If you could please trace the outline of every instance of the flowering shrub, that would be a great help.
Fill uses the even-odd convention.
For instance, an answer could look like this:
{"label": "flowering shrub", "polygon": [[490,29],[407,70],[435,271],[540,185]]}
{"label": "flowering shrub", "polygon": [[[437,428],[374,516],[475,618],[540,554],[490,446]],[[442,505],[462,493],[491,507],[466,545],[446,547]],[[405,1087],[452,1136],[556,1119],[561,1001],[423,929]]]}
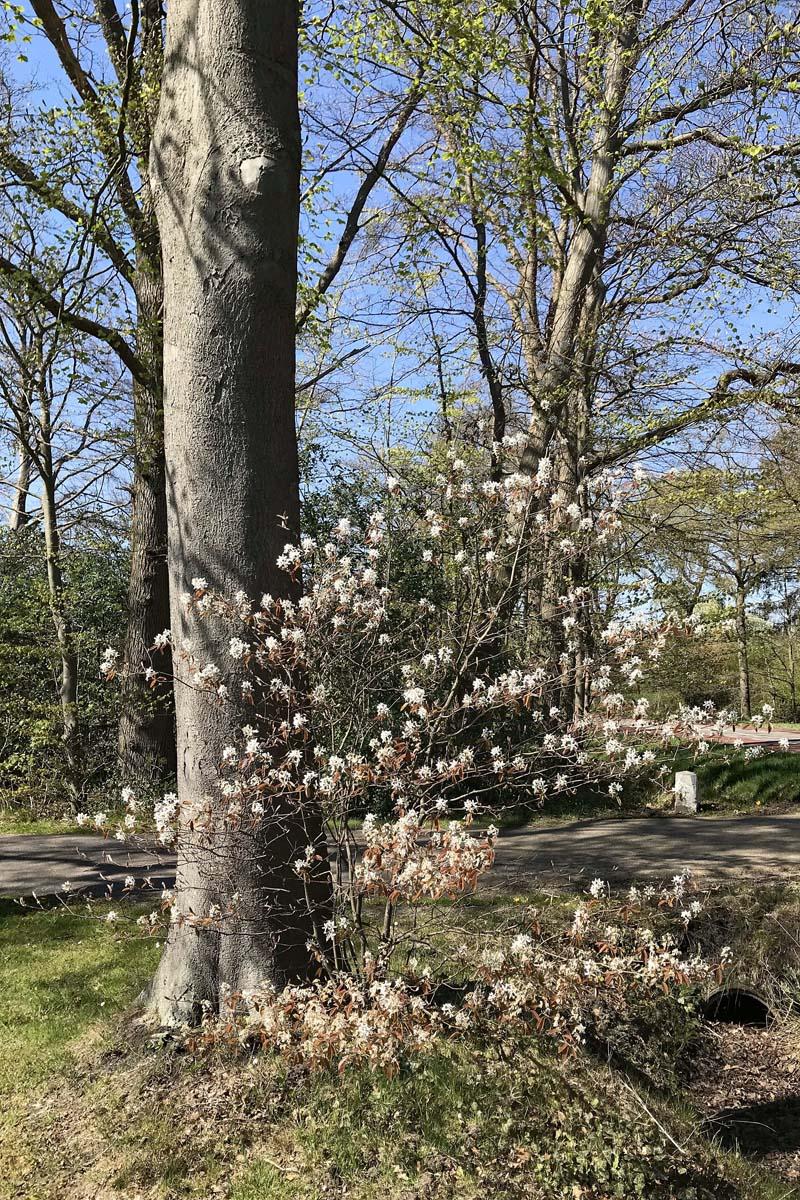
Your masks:
{"label": "flowering shrub", "polygon": [[254,1042],[281,1055],[293,1064],[316,1069],[332,1065],[343,1071],[350,1064],[363,1062],[390,1075],[395,1074],[403,1061],[435,1047],[435,1038],[445,1032],[447,1026],[439,1010],[403,979],[375,980],[343,974],[306,987],[288,987],[279,992],[269,986],[236,998],[243,1001],[246,1014],[242,1017],[230,1012],[227,1023],[214,1020],[204,1029],[205,1039],[215,1043],[227,1034],[242,1042]]}
{"label": "flowering shrub", "polygon": [[[458,1012],[438,1005],[432,980],[415,976],[411,963],[420,943],[419,906],[471,892],[493,863],[497,828],[475,829],[475,821],[517,797],[540,805],[593,779],[618,796],[625,779],[654,771],[654,743],[690,735],[715,720],[711,709],[684,711],[656,726],[641,691],[646,665],[657,661],[670,631],[639,614],[594,632],[596,587],[588,570],[597,547],[611,547],[625,495],[637,485],[609,475],[573,496],[565,494],[548,459],[540,461],[538,475],[483,479],[452,451],[422,505],[411,483],[388,478],[384,506],[373,511],[360,529],[343,517],[325,543],[307,537],[285,547],[277,565],[304,588],[302,598],[221,596],[200,576],[183,599],[190,618],[219,630],[220,661],[202,661],[192,640],[171,647],[197,689],[224,714],[232,732],[212,785],[204,795],[167,795],[154,808],[159,841],[187,853],[209,844],[222,865],[228,837],[254,836],[263,847],[288,810],[301,819],[306,806],[322,806],[326,840],[313,835],[291,868],[309,900],[313,883],[332,866],[335,905],[316,927],[317,982],[276,994],[269,986],[234,995],[228,1003],[242,1029],[304,1063],[361,1059],[395,1071],[404,1052],[420,1050],[433,1035],[452,1036],[489,1023],[519,1022],[554,1034],[565,1048],[580,1038],[587,1000],[600,989],[678,988],[701,979],[706,966],[681,959],[672,943],[632,939],[621,929],[590,941],[585,926],[600,898],[579,909],[568,943],[538,944],[533,929],[490,951]],[[174,922],[227,932],[241,920],[237,890],[227,896],[163,901]],[[556,564],[566,585],[555,613],[556,641],[533,629],[524,598]],[[123,841],[138,824],[140,805],[127,791],[124,817],[112,832]],[[437,601],[415,595],[402,566],[414,558]],[[162,917],[156,911],[142,925],[157,931]],[[112,676],[116,660],[107,653],[101,669]],[[579,559],[581,586],[570,583]],[[147,675],[154,687],[161,681],[151,665]],[[93,823],[111,831],[102,812]]]}
{"label": "flowering shrub", "polygon": [[[539,804],[596,776],[618,791],[620,778],[652,765],[656,755],[625,740],[626,727],[652,734],[647,702],[639,693],[646,661],[657,661],[669,631],[643,619],[613,623],[600,634],[605,656],[580,659],[580,670],[600,714],[578,713],[562,702],[574,684],[580,628],[591,599],[589,588],[572,589],[560,599],[564,650],[555,663],[529,642],[529,621],[517,602],[520,585],[529,586],[546,552],[566,561],[610,539],[622,496],[613,493],[592,518],[550,486],[551,465],[543,459],[536,478],[510,474],[501,482],[471,478],[464,460],[451,455],[448,474],[438,476],[437,505],[417,514],[413,534],[436,581],[437,605],[423,596],[411,603],[403,578],[393,579],[394,548],[410,536],[408,508],[391,513],[398,503],[399,481],[389,478],[386,508],[372,512],[362,532],[342,518],[322,546],[310,538],[286,547],[278,563],[291,577],[305,576],[305,595],[298,601],[264,595],[256,607],[243,594],[231,599],[212,593],[205,578],[195,578],[185,604],[198,618],[228,623],[227,662],[199,662],[191,642],[174,648],[190,664],[194,684],[222,705],[247,706],[253,718],[233,736],[221,762],[221,805],[215,800],[205,820],[240,823],[264,817],[271,795],[318,795],[331,821],[362,813],[416,812],[420,826],[457,808],[472,816],[520,795]],[[683,713],[655,733],[667,740],[688,724],[693,714]],[[226,680],[232,667],[242,679]]]}
{"label": "flowering shrub", "polygon": [[[544,931],[534,909],[525,914],[524,931],[483,937],[484,946],[460,945],[451,959],[441,949],[436,959],[439,971],[447,964],[461,984],[438,985],[430,967],[422,968],[415,957],[408,961],[404,975],[387,976],[368,951],[361,972],[337,971],[305,987],[293,986],[279,991],[269,984],[238,994],[226,992],[221,1017],[213,1013],[192,1040],[196,1046],[227,1040],[235,1044],[256,1044],[308,1069],[364,1063],[392,1076],[408,1058],[432,1051],[438,1039],[492,1038],[535,1032],[552,1039],[562,1053],[569,1053],[590,1036],[606,1036],[615,1023],[622,1024],[642,1000],[691,997],[709,983],[719,983],[731,953],[726,947],[714,965],[695,954],[682,954],[679,944],[689,925],[703,910],[699,900],[686,897],[687,876],[677,876],[669,888],[632,888],[623,901],[611,901],[606,883],[595,881],[586,900],[576,904],[572,924],[554,932]],[[659,932],[642,923],[649,911],[658,918]]]}

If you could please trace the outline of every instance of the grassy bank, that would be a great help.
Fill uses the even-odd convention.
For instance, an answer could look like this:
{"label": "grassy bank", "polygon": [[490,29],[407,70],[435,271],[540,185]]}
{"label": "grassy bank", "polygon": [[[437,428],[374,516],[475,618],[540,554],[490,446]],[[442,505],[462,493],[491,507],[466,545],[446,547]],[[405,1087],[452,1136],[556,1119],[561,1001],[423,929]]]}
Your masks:
{"label": "grassy bank", "polygon": [[1,809],[0,814],[0,835],[41,835],[64,834],[87,834],[87,828],[78,826],[75,822],[69,819],[41,818],[30,817],[25,813],[20,813],[10,809]]}
{"label": "grassy bank", "polygon": [[689,753],[682,753],[677,757],[675,769],[688,769],[697,772],[700,791],[701,805],[706,809],[726,815],[741,813],[774,813],[800,810],[800,755],[769,750],[762,756],[748,759],[743,750],[727,746],[715,746],[696,761]]}
{"label": "grassy bank", "polygon": [[[234,1057],[217,1052],[201,1059],[151,1046],[146,1028],[126,1013],[157,959],[158,947],[105,924],[101,906],[93,918],[61,911],[0,916],[0,993],[4,1000],[0,1046],[0,1193],[1,1200],[206,1200],[380,1200],[452,1200],[474,1197],[588,1200],[645,1197],[649,1200],[784,1200],[795,1193],[754,1165],[716,1148],[701,1135],[697,1115],[676,1090],[653,1089],[638,1071],[615,1069],[590,1052],[562,1061],[545,1039],[500,1034],[492,1044],[443,1044],[392,1080],[361,1070],[305,1076],[264,1055]],[[442,913],[463,931],[478,922],[505,922],[505,910],[477,901]],[[736,926],[747,939],[777,910],[788,920],[787,894],[748,908]],[[566,898],[524,897],[537,904],[554,929],[569,917]],[[720,911],[710,915],[709,937],[735,935],[720,915],[731,908],[720,900]]]}

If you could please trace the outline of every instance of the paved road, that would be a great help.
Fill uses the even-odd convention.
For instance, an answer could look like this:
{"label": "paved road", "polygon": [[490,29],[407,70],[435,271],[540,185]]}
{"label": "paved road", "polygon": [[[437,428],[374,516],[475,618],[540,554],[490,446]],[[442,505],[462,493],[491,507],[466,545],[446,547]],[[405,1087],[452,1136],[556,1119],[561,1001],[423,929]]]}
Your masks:
{"label": "paved road", "polygon": [[[530,827],[504,833],[499,842],[496,871],[488,878],[505,887],[534,888],[538,880],[546,884],[581,882],[599,876],[620,882],[643,878],[666,878],[687,867],[709,879],[800,877],[800,814],[733,818],[637,818],[575,821],[565,825]],[[0,837],[0,896],[45,895],[57,893],[66,879],[76,888],[102,892],[111,884],[118,895],[126,875],[150,879],[154,886],[172,883],[172,863],[168,856],[159,857],[95,837],[7,835]]]}
{"label": "paved road", "polygon": [[611,880],[670,877],[686,867],[710,880],[788,877],[800,878],[800,814],[725,818],[655,817],[576,821],[565,825],[522,829],[505,833],[498,846],[497,866],[505,878],[523,883],[536,877],[550,882],[599,877]]}
{"label": "paved road", "polygon": [[[747,746],[759,746],[766,750],[779,751],[781,741],[788,742],[788,751],[792,753],[800,753],[800,730],[774,726],[768,731],[765,727],[760,730],[738,726],[727,726],[720,734],[710,726],[699,726],[697,732],[709,742],[717,744]],[[636,728],[633,722],[621,721],[621,727],[633,734]],[[651,727],[650,731],[657,741],[659,725]]]}
{"label": "paved road", "polygon": [[170,884],[174,877],[173,861],[170,855],[163,856],[99,837],[74,835],[2,835],[0,839],[0,897],[29,896],[34,893],[44,897],[59,892],[66,880],[75,888],[101,895],[111,884],[115,895],[123,891],[125,876],[133,875],[139,881],[148,878],[159,888],[162,882]]}
{"label": "paved road", "polygon": [[784,729],[780,727],[774,727],[769,731],[762,729],[758,731],[746,728],[736,728],[728,727],[722,734],[712,733],[710,729],[705,730],[708,740],[718,744],[732,745],[737,743],[747,746],[761,745],[764,749],[779,750],[779,743],[783,740],[788,741],[789,752],[800,753],[800,731]]}

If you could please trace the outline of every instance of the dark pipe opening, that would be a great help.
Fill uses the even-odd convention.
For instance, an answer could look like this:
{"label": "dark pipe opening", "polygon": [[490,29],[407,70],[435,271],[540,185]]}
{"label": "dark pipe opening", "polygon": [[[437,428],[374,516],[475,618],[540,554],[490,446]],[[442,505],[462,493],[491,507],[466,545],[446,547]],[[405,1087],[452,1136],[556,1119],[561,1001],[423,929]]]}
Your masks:
{"label": "dark pipe opening", "polygon": [[766,1028],[770,1018],[769,1005],[755,993],[739,987],[731,987],[716,991],[706,1001],[703,1009],[705,1018],[710,1021]]}

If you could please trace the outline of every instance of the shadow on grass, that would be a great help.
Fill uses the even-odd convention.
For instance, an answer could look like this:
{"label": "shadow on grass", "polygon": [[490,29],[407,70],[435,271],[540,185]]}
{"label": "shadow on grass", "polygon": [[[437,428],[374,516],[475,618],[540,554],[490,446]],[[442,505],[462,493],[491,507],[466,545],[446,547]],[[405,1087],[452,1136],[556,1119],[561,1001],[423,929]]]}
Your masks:
{"label": "shadow on grass", "polygon": [[759,1158],[775,1152],[785,1153],[800,1150],[800,1095],[793,1095],[772,1101],[723,1110],[705,1123],[704,1132],[727,1149],[735,1150],[746,1156]]}

